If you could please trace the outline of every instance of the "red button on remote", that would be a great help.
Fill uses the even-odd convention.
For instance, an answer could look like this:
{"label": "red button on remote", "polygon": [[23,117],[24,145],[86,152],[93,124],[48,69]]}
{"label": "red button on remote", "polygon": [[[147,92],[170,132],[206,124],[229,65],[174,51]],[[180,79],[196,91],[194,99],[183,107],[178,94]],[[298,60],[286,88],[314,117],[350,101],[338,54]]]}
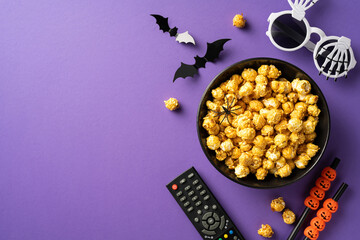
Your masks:
{"label": "red button on remote", "polygon": [[178,186],[175,184],[173,184],[172,187],[173,190],[177,190]]}

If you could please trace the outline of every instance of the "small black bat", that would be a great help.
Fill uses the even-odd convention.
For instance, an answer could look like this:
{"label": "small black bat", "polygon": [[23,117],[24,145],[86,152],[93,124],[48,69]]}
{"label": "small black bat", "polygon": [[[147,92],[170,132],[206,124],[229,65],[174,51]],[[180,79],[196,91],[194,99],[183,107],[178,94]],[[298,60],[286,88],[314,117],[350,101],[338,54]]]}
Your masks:
{"label": "small black bat", "polygon": [[215,59],[218,58],[220,53],[223,49],[224,44],[231,39],[220,39],[212,43],[207,43],[207,49],[206,53],[204,57],[199,57],[198,54],[195,58],[194,56],[195,62],[196,63],[192,65],[184,64],[182,61],[180,66],[175,73],[173,80],[174,83],[177,78],[185,78],[189,76],[193,77],[198,71],[199,68],[205,68],[206,61],[207,62],[214,62]]}
{"label": "small black bat", "polygon": [[178,29],[177,27],[171,28],[169,26],[168,22],[168,18],[164,18],[163,16],[154,14],[150,14],[156,19],[156,22],[159,26],[161,31],[162,30],[164,33],[168,31],[171,37],[175,37],[177,42],[182,43],[189,43],[189,42],[195,45],[195,42],[193,38],[188,32],[188,31],[179,34],[177,33]]}

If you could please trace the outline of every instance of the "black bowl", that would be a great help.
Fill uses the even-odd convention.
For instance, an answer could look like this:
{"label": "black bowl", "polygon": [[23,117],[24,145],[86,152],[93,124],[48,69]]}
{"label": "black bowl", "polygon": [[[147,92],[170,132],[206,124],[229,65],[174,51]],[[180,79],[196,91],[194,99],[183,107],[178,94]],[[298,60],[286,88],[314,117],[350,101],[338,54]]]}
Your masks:
{"label": "black bowl", "polygon": [[[217,75],[208,86],[203,95],[198,109],[197,120],[197,129],[199,141],[204,152],[210,162],[218,171],[231,180],[242,185],[255,188],[272,188],[284,186],[292,183],[300,179],[312,170],[319,161],[324,152],[329,139],[330,123],[329,110],[325,98],[317,84],[303,71],[297,67],[287,62],[281,60],[270,58],[253,58],[251,59],[244,60],[230,66]],[[314,157],[309,162],[309,163],[305,169],[294,169],[291,175],[285,178],[275,177],[271,173],[262,181],[256,179],[255,174],[250,174],[245,178],[237,178],[233,170],[230,170],[224,163],[224,161],[218,161],[215,156],[215,151],[211,150],[206,147],[206,138],[209,136],[207,132],[202,126],[202,119],[207,113],[206,100],[212,100],[211,90],[217,87],[223,82],[229,79],[234,74],[240,74],[244,68],[252,68],[256,70],[262,65],[269,65],[271,64],[276,66],[282,73],[281,77],[284,77],[290,81],[296,78],[308,80],[311,84],[312,88],[311,93],[319,96],[317,105],[321,111],[319,118],[319,122],[316,128],[317,137],[313,143],[320,147],[320,149]]]}

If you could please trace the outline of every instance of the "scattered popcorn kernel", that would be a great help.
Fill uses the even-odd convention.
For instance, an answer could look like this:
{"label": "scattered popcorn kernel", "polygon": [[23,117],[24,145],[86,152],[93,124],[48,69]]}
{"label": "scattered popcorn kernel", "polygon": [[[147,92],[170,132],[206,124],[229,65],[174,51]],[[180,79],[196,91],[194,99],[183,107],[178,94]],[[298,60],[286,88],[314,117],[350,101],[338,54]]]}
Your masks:
{"label": "scattered popcorn kernel", "polygon": [[284,210],[285,206],[285,202],[282,197],[278,197],[280,198],[274,199],[272,200],[271,205],[271,210],[273,211],[280,212]]}
{"label": "scattered popcorn kernel", "polygon": [[174,98],[169,98],[168,100],[164,101],[165,103],[166,108],[172,111],[173,111],[179,108],[180,106],[178,100]]}
{"label": "scattered popcorn kernel", "polygon": [[285,209],[282,215],[283,219],[286,224],[293,224],[295,222],[296,218],[295,214],[290,210],[289,209]]}
{"label": "scattered popcorn kernel", "polygon": [[260,229],[258,230],[258,234],[263,237],[270,238],[272,237],[274,233],[270,225],[266,224],[267,225],[262,224]]}
{"label": "scattered popcorn kernel", "polygon": [[238,28],[244,28],[246,23],[246,21],[243,16],[243,14],[239,15],[241,14],[238,14],[234,16],[233,21],[233,26],[234,26]]}

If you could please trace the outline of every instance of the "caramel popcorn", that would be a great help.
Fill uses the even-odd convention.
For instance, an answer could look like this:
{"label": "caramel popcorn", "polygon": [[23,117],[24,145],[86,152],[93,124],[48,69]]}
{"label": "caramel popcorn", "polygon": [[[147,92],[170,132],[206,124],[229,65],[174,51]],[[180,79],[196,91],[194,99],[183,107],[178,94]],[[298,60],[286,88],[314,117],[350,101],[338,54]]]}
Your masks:
{"label": "caramel popcorn", "polygon": [[176,110],[177,109],[180,107],[178,100],[174,98],[169,98],[168,100],[164,101],[166,108],[172,111]]}
{"label": "caramel popcorn", "polygon": [[238,14],[234,16],[233,21],[233,26],[234,26],[238,28],[244,28],[245,26],[246,20],[244,19],[243,14],[239,15],[241,14]]}
{"label": "caramel popcorn", "polygon": [[244,178],[250,173],[254,174],[258,180],[264,180],[269,173],[277,177],[283,178],[289,176],[295,168],[305,168],[310,160],[319,151],[319,147],[312,143],[316,137],[315,129],[321,112],[317,105],[318,96],[311,94],[311,85],[307,80],[295,79],[291,82],[284,78],[279,78],[282,72],[272,65],[262,65],[256,70],[249,68],[244,70],[239,74],[232,75],[229,80],[225,81],[211,91],[213,99],[206,102],[208,112],[202,122],[202,126],[209,134],[206,143],[209,149],[214,150],[218,161],[223,161],[229,169],[233,169],[238,178]]}
{"label": "caramel popcorn", "polygon": [[295,222],[296,218],[295,214],[289,209],[285,209],[282,215],[283,219],[283,221],[287,224],[293,224]]}
{"label": "caramel popcorn", "polygon": [[271,209],[272,211],[281,212],[283,209],[284,211],[285,206],[285,202],[282,197],[278,197],[280,198],[274,199],[272,200],[271,205]]}
{"label": "caramel popcorn", "polygon": [[260,229],[258,230],[258,234],[261,236],[268,238],[271,238],[272,237],[274,233],[270,225],[266,224],[267,225],[262,224]]}

